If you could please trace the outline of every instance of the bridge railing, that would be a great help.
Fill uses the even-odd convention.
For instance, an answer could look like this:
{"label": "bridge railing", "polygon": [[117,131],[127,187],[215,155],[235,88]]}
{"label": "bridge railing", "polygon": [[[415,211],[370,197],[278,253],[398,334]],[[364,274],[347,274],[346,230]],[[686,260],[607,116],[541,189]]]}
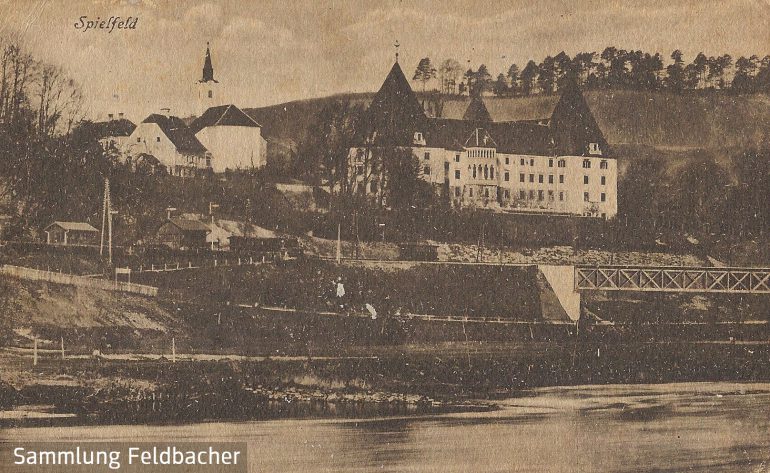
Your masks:
{"label": "bridge railing", "polygon": [[575,266],[575,290],[630,291],[681,292],[747,293],[770,293],[770,268],[726,268],[704,267],[655,267],[633,266]]}

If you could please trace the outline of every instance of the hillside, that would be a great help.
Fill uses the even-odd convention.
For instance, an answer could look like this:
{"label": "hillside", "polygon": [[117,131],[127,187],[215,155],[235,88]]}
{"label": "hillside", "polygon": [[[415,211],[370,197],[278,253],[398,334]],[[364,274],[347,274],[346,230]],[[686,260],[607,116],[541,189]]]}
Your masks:
{"label": "hillside", "polygon": [[[740,95],[718,92],[678,95],[656,92],[618,91],[591,91],[584,94],[609,143],[627,154],[640,155],[645,153],[645,148],[652,148],[665,154],[675,153],[695,148],[720,149],[742,147],[758,143],[766,136],[770,117],[770,97],[763,94]],[[302,138],[325,105],[338,100],[350,100],[354,103],[367,104],[374,94],[346,94],[323,98],[292,102],[268,107],[245,109],[248,113],[263,125],[269,142],[281,147],[294,146]],[[504,98],[488,97],[484,99],[498,109],[519,107],[529,98]],[[444,110],[463,110],[468,98],[446,100]]]}

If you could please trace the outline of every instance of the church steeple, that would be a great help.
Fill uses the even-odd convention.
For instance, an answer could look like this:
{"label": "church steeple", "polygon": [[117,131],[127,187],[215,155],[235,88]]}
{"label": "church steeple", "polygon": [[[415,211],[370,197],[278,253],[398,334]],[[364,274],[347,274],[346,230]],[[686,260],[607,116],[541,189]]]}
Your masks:
{"label": "church steeple", "polygon": [[214,78],[213,68],[211,58],[209,44],[207,41],[207,46],[201,82],[218,82]]}

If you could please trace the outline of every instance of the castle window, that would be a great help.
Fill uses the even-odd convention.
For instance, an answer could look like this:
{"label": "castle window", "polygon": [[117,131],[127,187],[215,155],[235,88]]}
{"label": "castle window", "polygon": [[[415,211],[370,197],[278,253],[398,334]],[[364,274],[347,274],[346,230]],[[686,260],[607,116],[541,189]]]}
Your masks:
{"label": "castle window", "polygon": [[553,159],[549,159],[548,162],[548,167],[553,167]]}
{"label": "castle window", "polygon": [[455,156],[455,162],[460,162],[460,155],[458,152]]}
{"label": "castle window", "polygon": [[161,140],[159,136],[156,137],[156,142],[160,142]]}
{"label": "castle window", "polygon": [[212,90],[208,90],[208,98],[213,98],[213,92]]}
{"label": "castle window", "polygon": [[460,197],[461,195],[461,189],[460,187],[456,187],[455,190],[455,195],[456,197]]}
{"label": "castle window", "polygon": [[430,152],[425,152],[424,155],[424,159],[426,160],[430,160]]}
{"label": "castle window", "polygon": [[504,192],[504,195],[506,199],[509,199],[510,198],[510,194],[509,190],[506,189]]}
{"label": "castle window", "polygon": [[530,174],[529,177],[529,181],[530,183],[534,183],[534,174]]}
{"label": "castle window", "polygon": [[141,143],[141,137],[137,137],[137,143]]}
{"label": "castle window", "polygon": [[554,182],[554,177],[553,175],[549,175],[548,178],[548,182],[549,184],[553,184]]}
{"label": "castle window", "polygon": [[519,193],[519,198],[522,200],[526,200],[526,192],[524,190],[520,190]]}
{"label": "castle window", "polygon": [[600,198],[601,202],[605,202],[606,200],[606,195],[605,193],[601,193]]}
{"label": "castle window", "polygon": [[461,174],[460,171],[461,170],[455,170],[455,179],[460,179]]}
{"label": "castle window", "polygon": [[600,169],[608,169],[608,162],[606,160],[602,160],[600,163]]}
{"label": "castle window", "polygon": [[525,182],[525,175],[524,173],[520,173],[520,182],[523,183]]}
{"label": "castle window", "polygon": [[490,169],[490,179],[494,179],[494,166],[491,166]]}
{"label": "castle window", "polygon": [[538,177],[538,182],[542,184],[544,181],[544,177],[541,173]]}
{"label": "castle window", "polygon": [[534,166],[534,158],[531,158],[530,161],[530,166]]}
{"label": "castle window", "polygon": [[606,178],[605,176],[601,176],[601,185],[606,185]]}
{"label": "castle window", "polygon": [[507,183],[510,179],[509,173],[507,170],[504,174],[504,179]]}
{"label": "castle window", "polygon": [[585,175],[584,176],[584,184],[589,184],[589,176]]}
{"label": "castle window", "polygon": [[544,192],[542,190],[538,190],[538,199],[539,201],[543,201],[544,199]]}
{"label": "castle window", "polygon": [[424,169],[424,175],[429,176],[431,171],[430,166],[425,166]]}
{"label": "castle window", "polygon": [[509,157],[506,157],[505,160],[505,164],[508,165],[509,163]]}
{"label": "castle window", "polygon": [[586,169],[590,169],[591,167],[591,163],[589,159],[584,159],[583,162],[582,167]]}
{"label": "castle window", "polygon": [[529,198],[530,200],[534,200],[535,198],[535,192],[534,190],[530,190],[529,193]]}
{"label": "castle window", "polygon": [[566,160],[562,159],[560,159],[557,164],[559,168],[565,168],[566,166]]}
{"label": "castle window", "polygon": [[585,202],[589,202],[589,194],[588,192],[584,192],[584,200]]}
{"label": "castle window", "polygon": [[554,192],[551,190],[549,190],[548,193],[548,200],[550,201],[554,201]]}
{"label": "castle window", "polygon": [[525,165],[525,160],[526,159],[522,158],[520,160],[520,165],[523,166]]}
{"label": "castle window", "polygon": [[559,183],[562,184],[565,182],[564,175],[562,174],[563,175],[559,175]]}
{"label": "castle window", "polygon": [[559,192],[559,201],[564,201],[564,192]]}

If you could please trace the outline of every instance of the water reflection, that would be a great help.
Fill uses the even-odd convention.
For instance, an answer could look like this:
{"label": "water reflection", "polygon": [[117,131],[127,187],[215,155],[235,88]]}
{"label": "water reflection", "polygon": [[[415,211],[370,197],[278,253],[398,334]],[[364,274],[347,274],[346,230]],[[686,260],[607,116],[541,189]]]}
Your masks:
{"label": "water reflection", "polygon": [[534,390],[521,397],[501,401],[501,409],[495,412],[450,414],[439,416],[360,420],[282,420],[261,422],[219,423],[177,426],[122,426],[11,429],[0,431],[3,440],[113,440],[248,441],[250,472],[399,471],[434,472],[490,471],[551,472],[678,472],[683,471],[770,472],[770,385],[748,385],[724,383],[695,384],[596,386]]}

